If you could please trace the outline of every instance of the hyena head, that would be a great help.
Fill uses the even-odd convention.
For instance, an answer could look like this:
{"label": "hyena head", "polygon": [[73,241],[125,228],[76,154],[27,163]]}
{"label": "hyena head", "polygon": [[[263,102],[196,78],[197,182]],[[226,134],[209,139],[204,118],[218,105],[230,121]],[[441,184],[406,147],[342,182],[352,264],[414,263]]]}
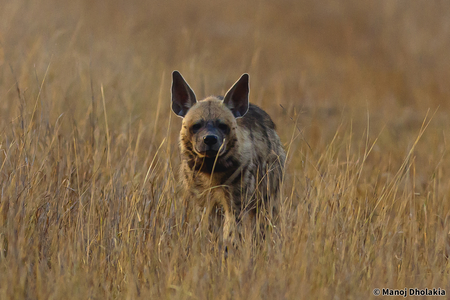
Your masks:
{"label": "hyena head", "polygon": [[224,98],[212,96],[197,102],[196,97],[193,91],[178,71],[174,71],[172,75],[172,109],[174,113],[183,118],[183,123],[180,135],[182,148],[198,158],[213,158],[220,157],[229,152],[235,145],[237,124],[236,119],[242,117],[247,113],[249,106],[249,78],[248,74],[243,74],[239,80],[234,84],[226,94]]}

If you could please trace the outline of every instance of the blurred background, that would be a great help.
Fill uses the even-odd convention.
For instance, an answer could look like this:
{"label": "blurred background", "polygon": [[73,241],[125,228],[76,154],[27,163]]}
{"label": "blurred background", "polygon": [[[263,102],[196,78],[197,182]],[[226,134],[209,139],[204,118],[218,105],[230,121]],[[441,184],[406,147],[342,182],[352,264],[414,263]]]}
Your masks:
{"label": "blurred background", "polygon": [[[102,117],[101,90],[103,85],[111,131],[117,133],[137,129],[140,121],[147,135],[168,126],[175,140],[179,125],[169,126],[171,72],[176,69],[181,72],[200,98],[213,94],[223,94],[242,73],[249,72],[251,79],[251,102],[261,106],[270,113],[281,130],[280,134],[285,141],[290,138],[295,123],[299,123],[308,142],[325,144],[335,135],[338,124],[351,123],[354,129],[366,131],[368,122],[375,137],[384,129],[385,146],[400,143],[410,130],[415,137],[427,112],[436,113],[432,125],[438,128],[430,135],[440,139],[444,136],[441,129],[448,127],[450,60],[450,2],[446,1],[276,1],[138,1],[113,1],[1,1],[0,24],[0,123],[3,129],[21,113],[31,114],[39,94],[38,109],[40,118],[53,124],[62,113],[80,123]],[[412,141],[408,137],[405,146]]]}
{"label": "blurred background", "polygon": [[[0,0],[0,283],[0,298],[85,299],[162,299],[213,298],[260,299],[360,299],[376,288],[448,288],[448,258],[450,254],[450,158],[445,142],[450,139],[450,0],[245,1],[223,0],[208,1],[30,0]],[[250,101],[266,110],[274,120],[288,156],[279,221],[281,225],[268,236],[264,248],[245,242],[242,255],[228,260],[224,269],[218,244],[196,234],[195,227],[185,219],[186,206],[180,205],[178,172],[180,156],[177,143],[181,120],[170,111],[171,72],[178,69],[200,98],[224,93],[245,72],[250,73]]]}

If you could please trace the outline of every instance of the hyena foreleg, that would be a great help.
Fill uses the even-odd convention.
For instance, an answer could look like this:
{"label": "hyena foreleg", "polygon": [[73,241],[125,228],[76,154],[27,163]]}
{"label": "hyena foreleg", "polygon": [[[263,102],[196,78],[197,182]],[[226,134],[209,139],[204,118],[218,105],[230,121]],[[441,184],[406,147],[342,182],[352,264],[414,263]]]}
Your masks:
{"label": "hyena foreleg", "polygon": [[236,229],[236,219],[230,199],[227,197],[228,191],[223,187],[216,187],[218,186],[211,188],[206,193],[202,195],[204,197],[202,203],[204,204],[199,207],[201,215],[199,230],[203,231],[203,234],[207,233],[214,234],[217,230],[222,229],[222,242],[226,245],[235,245]]}

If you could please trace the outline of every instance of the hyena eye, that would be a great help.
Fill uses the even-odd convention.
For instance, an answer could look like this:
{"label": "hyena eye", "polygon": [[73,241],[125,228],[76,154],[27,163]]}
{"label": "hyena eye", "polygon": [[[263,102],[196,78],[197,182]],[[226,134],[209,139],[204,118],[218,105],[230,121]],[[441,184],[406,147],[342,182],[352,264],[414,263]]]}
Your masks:
{"label": "hyena eye", "polygon": [[201,129],[202,125],[201,123],[197,123],[193,125],[192,125],[191,129],[193,133],[195,133],[199,130]]}
{"label": "hyena eye", "polygon": [[223,123],[219,123],[218,126],[218,127],[222,132],[227,133],[228,133],[229,129],[228,125],[227,125]]}

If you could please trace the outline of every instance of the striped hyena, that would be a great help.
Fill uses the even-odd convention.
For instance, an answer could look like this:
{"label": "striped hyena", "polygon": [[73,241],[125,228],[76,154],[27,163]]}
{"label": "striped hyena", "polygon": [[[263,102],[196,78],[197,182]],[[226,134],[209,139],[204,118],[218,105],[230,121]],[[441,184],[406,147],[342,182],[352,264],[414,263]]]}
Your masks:
{"label": "striped hyena", "polygon": [[279,192],[283,169],[286,155],[275,129],[275,125],[267,113],[255,105],[249,103],[249,74],[244,74],[223,97],[210,96],[198,102],[193,91],[178,71],[172,73],[172,110],[183,119],[180,135],[180,146],[182,154],[181,176],[187,201],[194,201],[209,217],[213,211],[222,211],[224,216],[223,235],[225,243],[234,237],[234,225],[241,223],[244,216],[246,220],[255,220],[258,212],[270,212]]}

